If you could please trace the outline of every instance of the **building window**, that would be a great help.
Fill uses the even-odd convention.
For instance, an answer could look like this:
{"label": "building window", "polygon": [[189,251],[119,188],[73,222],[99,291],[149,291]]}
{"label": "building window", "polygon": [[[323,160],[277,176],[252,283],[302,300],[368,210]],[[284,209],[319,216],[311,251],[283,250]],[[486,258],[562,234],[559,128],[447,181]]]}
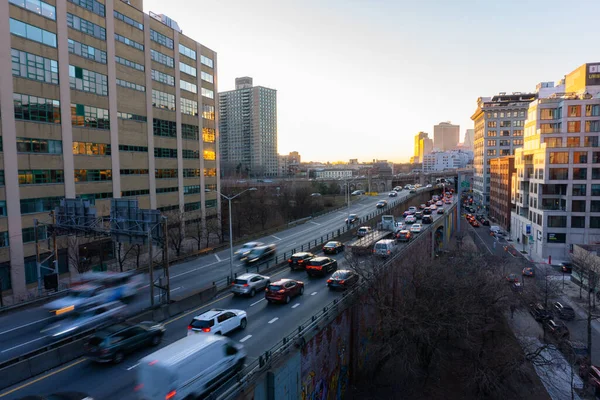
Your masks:
{"label": "building window", "polygon": [[73,142],[73,154],[76,155],[101,156],[111,156],[111,149],[110,144],[99,143],[83,142]]}
{"label": "building window", "polygon": [[504,121],[500,121],[500,127],[511,127],[511,121],[505,120]]}
{"label": "building window", "polygon": [[168,74],[163,73],[157,70],[152,69],[152,79],[158,82],[160,82],[166,84],[170,86],[174,86],[175,84],[175,78],[172,76]]}
{"label": "building window", "polygon": [[154,149],[155,157],[160,158],[177,158],[177,149],[165,148],[156,148]]}
{"label": "building window", "polygon": [[495,156],[496,154],[496,150],[494,149],[488,149],[487,151],[487,155],[490,156]]}
{"label": "building window", "polygon": [[112,181],[112,170],[108,169],[102,170],[97,170],[75,169],[74,172],[75,182],[89,182],[108,181]]}
{"label": "building window", "polygon": [[153,119],[153,123],[154,135],[157,136],[169,137],[176,138],[177,136],[176,122],[172,121],[157,119]]}
{"label": "building window", "polygon": [[151,59],[159,63],[167,66],[173,68],[174,66],[174,59],[160,52],[151,49]]}
{"label": "building window", "polygon": [[127,24],[132,26],[138,29],[143,31],[144,30],[144,26],[142,23],[138,22],[131,18],[122,14],[115,10],[114,11],[114,16],[115,18],[124,22]]}
{"label": "building window", "polygon": [[195,68],[186,64],[182,62],[179,63],[180,71],[192,76],[196,77],[197,73]]}
{"label": "building window", "polygon": [[11,48],[12,68],[12,72],[13,76],[36,80],[47,83],[54,84],[59,84],[58,67],[58,62],[54,60]]}
{"label": "building window", "polygon": [[568,168],[550,168],[549,171],[549,180],[568,180]]}
{"label": "building window", "polygon": [[163,213],[176,210],[179,210],[179,205],[172,205],[170,206],[160,207],[157,209]]}
{"label": "building window", "polygon": [[598,147],[598,136],[585,136],[584,139],[584,147]]}
{"label": "building window", "polygon": [[500,140],[499,143],[500,146],[510,146],[510,140]]}
{"label": "building window", "polygon": [[116,84],[122,87],[142,92],[145,92],[145,86],[134,83],[117,78],[116,80]]}
{"label": "building window", "polygon": [[116,40],[124,44],[137,49],[141,51],[144,51],[144,45],[140,43],[134,41],[128,38],[118,34],[115,34],[115,40]]}
{"label": "building window", "polygon": [[155,169],[155,178],[158,179],[170,179],[177,178],[178,176],[178,169]]}
{"label": "building window", "polygon": [[211,199],[213,200],[206,200],[205,202],[205,206],[208,210],[208,208],[213,208],[217,207],[217,200],[215,199]]}
{"label": "building window", "polygon": [[570,133],[577,133],[581,131],[581,122],[579,121],[569,121],[567,124],[568,127],[567,132]]}
{"label": "building window", "polygon": [[95,205],[96,204],[95,200],[100,199],[109,199],[113,197],[113,193],[111,192],[106,192],[102,193],[92,193],[77,195],[81,198],[89,201],[91,205]]}
{"label": "building window", "polygon": [[201,88],[201,92],[202,96],[212,99],[214,99],[214,92],[211,90],[205,88]]}
{"label": "building window", "polygon": [[593,152],[592,163],[600,163],[600,152]]}
{"label": "building window", "polygon": [[140,71],[144,71],[145,69],[144,65],[137,63],[121,57],[115,55],[115,59],[118,63],[126,66]]}
{"label": "building window", "polygon": [[600,179],[600,168],[592,168],[592,179]]}
{"label": "building window", "polygon": [[487,132],[487,136],[490,137],[496,137],[497,135],[497,131],[495,130],[490,130]]}
{"label": "building window", "polygon": [[566,227],[567,225],[567,217],[565,216],[548,216],[548,220],[547,218],[548,223],[547,227],[555,227],[559,228]]}
{"label": "building window", "polygon": [[215,177],[216,175],[216,168],[204,168],[204,176],[207,177]]}
{"label": "building window", "polygon": [[158,32],[151,29],[150,32],[150,39],[162,45],[171,49],[174,49],[174,43],[172,39]]}
{"label": "building window", "polygon": [[18,170],[18,176],[19,184],[22,185],[46,184],[59,183],[64,183],[64,170]]}
{"label": "building window", "polygon": [[184,195],[195,194],[197,194],[201,192],[200,187],[200,185],[191,185],[187,186],[184,186]]}
{"label": "building window", "polygon": [[[571,205],[571,211],[574,212],[585,212],[586,210],[586,201],[584,200],[572,200]],[[551,199],[547,199],[545,200],[549,200]]]}
{"label": "building window", "polygon": [[487,146],[490,147],[495,147],[496,145],[496,140],[488,140],[487,142]]}
{"label": "building window", "polygon": [[203,71],[201,71],[201,79],[205,81],[210,83],[214,83],[214,79],[213,75]]}
{"label": "building window", "polygon": [[201,64],[205,65],[211,68],[213,68],[213,60],[205,56],[201,55]]}
{"label": "building window", "polygon": [[581,144],[580,137],[567,137],[567,147],[580,147]]}
{"label": "building window", "polygon": [[600,105],[596,104],[596,105],[587,104],[589,105],[586,105],[586,116],[600,116]]}
{"label": "building window", "polygon": [[540,124],[540,131],[542,134],[553,133],[560,133],[562,127],[562,123],[544,123]]}
{"label": "building window", "polygon": [[149,189],[140,189],[136,190],[122,191],[121,194],[122,197],[130,197],[148,195],[149,193]]}
{"label": "building window", "polygon": [[573,184],[572,187],[572,196],[585,196],[586,194],[586,184]]}
{"label": "building window", "polygon": [[167,187],[163,188],[157,188],[156,191],[157,194],[161,194],[168,193],[178,192],[178,187]]}
{"label": "building window", "polygon": [[590,211],[593,212],[600,212],[600,200],[592,200],[591,203],[591,207]]}
{"label": "building window", "polygon": [[591,187],[591,195],[594,196],[600,196],[600,184],[592,184]]}
{"label": "building window", "polygon": [[572,106],[568,106],[568,117],[580,117],[581,115],[581,106],[579,105],[570,105]]}
{"label": "building window", "polygon": [[144,146],[128,145],[119,145],[119,151],[130,152],[135,152],[148,153],[148,147]]}
{"label": "building window", "polygon": [[194,178],[199,177],[201,176],[201,172],[200,169],[184,169],[183,172],[183,177],[186,178]]}
{"label": "building window", "polygon": [[7,210],[6,201],[0,201],[0,216],[7,216]]}
{"label": "building window", "polygon": [[118,111],[117,115],[119,119],[130,120],[138,122],[146,122],[148,117],[129,113],[119,112]]}
{"label": "building window", "polygon": [[508,130],[503,130],[501,131],[500,132],[500,136],[506,137],[510,136],[510,131]]}
{"label": "building window", "polygon": [[206,104],[203,104],[203,112],[202,117],[205,119],[210,120],[214,120],[215,118],[215,110],[214,106]]}
{"label": "building window", "polygon": [[103,64],[107,64],[107,53],[104,51],[95,48],[89,45],[70,39],[68,39],[68,48],[70,53],[75,54],[84,58],[92,60]]}
{"label": "building window", "polygon": [[81,126],[91,128],[103,129],[108,130],[110,127],[109,115],[108,110],[90,106],[78,104],[71,104],[71,118],[73,126]]}
{"label": "building window", "polygon": [[198,140],[199,138],[199,127],[195,125],[183,124],[181,125],[182,129],[182,137],[183,139],[194,140]]}
{"label": "building window", "polygon": [[186,159],[199,159],[199,152],[200,151],[196,150],[183,149],[182,154],[183,158]]}
{"label": "building window", "polygon": [[590,218],[590,228],[596,229],[600,228],[600,217],[592,216]]}
{"label": "building window", "polygon": [[20,199],[20,204],[21,214],[27,214],[45,212],[53,210],[60,205],[60,201],[63,197],[49,197],[45,198]]}
{"label": "building window", "polygon": [[13,96],[15,119],[39,122],[60,123],[60,102],[57,100],[48,99],[22,94],[14,93]]}
{"label": "building window", "polygon": [[197,85],[194,84],[180,79],[180,88],[184,90],[188,91],[192,93],[197,93]]}
{"label": "building window", "polygon": [[54,6],[45,2],[38,0],[9,0],[9,3],[28,10],[42,16],[52,20],[56,20],[56,11]]}
{"label": "building window", "polygon": [[583,164],[587,163],[588,154],[586,151],[583,151],[579,152],[574,152],[573,155],[574,160],[573,161],[574,164]]}
{"label": "building window", "polygon": [[57,44],[56,34],[26,23],[20,21],[12,18],[10,18],[10,33],[27,39],[41,43],[48,46],[56,48]]}
{"label": "building window", "polygon": [[585,121],[585,132],[600,132],[600,120],[594,120],[592,121]]}
{"label": "building window", "polygon": [[81,32],[101,40],[106,40],[106,30],[102,27],[84,19],[72,14],[67,13],[67,25],[73,29]]}
{"label": "building window", "polygon": [[571,228],[585,228],[585,217],[583,216],[572,216],[571,219]]}
{"label": "building window", "polygon": [[120,172],[121,175],[147,175],[149,174],[149,170],[147,169],[121,169]]}
{"label": "building window", "polygon": [[[23,243],[30,243],[35,242],[35,227],[30,227],[28,228],[22,228],[22,237]],[[45,224],[37,227],[37,236],[38,240],[43,240],[47,239],[47,230]],[[27,280],[32,282],[35,280],[32,278]]]}
{"label": "building window", "polygon": [[523,136],[523,130],[513,130],[513,136],[517,137],[519,136]]}
{"label": "building window", "polygon": [[518,146],[522,146],[523,144],[523,139],[513,139],[513,145]]}
{"label": "building window", "polygon": [[17,137],[17,153],[27,153],[50,154],[62,154],[62,141],[42,139],[38,139],[24,138]]}
{"label": "building window", "polygon": [[108,83],[107,76],[96,72],[87,70],[77,66],[69,65],[69,77],[71,89],[74,89],[92,93],[104,96],[108,95]]}
{"label": "building window", "polygon": [[102,17],[105,17],[105,5],[95,0],[68,0],[68,1],[92,12]]}
{"label": "building window", "polygon": [[214,143],[215,141],[215,130],[210,128],[203,128],[203,141],[209,143]]}
{"label": "building window", "polygon": [[175,111],[175,95],[153,89],[152,91],[152,95],[153,107],[155,107],[172,111]]}
{"label": "building window", "polygon": [[198,105],[197,101],[196,101],[181,97],[181,111],[183,114],[194,115],[194,116],[198,115]]}
{"label": "building window", "polygon": [[217,185],[215,184],[206,184],[205,187],[205,191],[211,192],[216,192],[217,190]]}
{"label": "building window", "polygon": [[563,110],[560,108],[556,109],[541,109],[540,112],[540,119],[543,120],[551,120],[560,119],[559,112],[559,110]]}
{"label": "building window", "polygon": [[182,54],[194,60],[196,60],[196,51],[193,50],[181,44],[179,44],[179,50],[180,54]]}
{"label": "building window", "polygon": [[567,152],[550,152],[549,155],[549,163],[552,164],[568,164],[569,162],[569,153]]}
{"label": "building window", "polygon": [[195,211],[200,209],[201,207],[201,202],[194,202],[192,203],[185,203],[184,206],[184,211],[187,212]]}

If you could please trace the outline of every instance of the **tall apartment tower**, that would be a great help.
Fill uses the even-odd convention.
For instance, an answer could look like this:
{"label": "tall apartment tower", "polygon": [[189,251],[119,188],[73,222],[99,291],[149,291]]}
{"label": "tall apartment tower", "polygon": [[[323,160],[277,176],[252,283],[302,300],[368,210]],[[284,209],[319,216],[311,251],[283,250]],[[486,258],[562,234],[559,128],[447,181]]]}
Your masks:
{"label": "tall apartment tower", "polygon": [[474,144],[474,129],[467,129],[465,132],[464,140],[463,144],[465,148],[469,150],[473,150]]}
{"label": "tall apartment tower", "polygon": [[247,173],[252,176],[278,176],[277,129],[277,103],[276,90],[258,86],[253,86],[252,78],[248,77],[236,78],[236,90],[219,93],[220,135],[221,164],[228,173],[238,172]]}
{"label": "tall apartment tower", "polygon": [[581,66],[566,76],[557,86],[548,81],[538,86],[539,98],[529,104],[528,113],[529,117],[525,124],[524,146],[515,152],[514,194],[513,199],[514,207],[511,216],[511,235],[514,240],[518,239],[527,250],[538,259],[552,258],[553,263],[570,260],[571,245],[600,243],[600,63],[589,63]]}
{"label": "tall apartment tower", "polygon": [[[140,207],[178,212],[188,212],[190,217],[203,219],[218,215],[219,163],[215,103],[217,88],[217,64],[216,53],[183,34],[175,22],[163,15],[144,14],[142,0],[119,1],[73,0],[9,0],[0,2],[0,110],[1,120],[0,177],[0,276],[4,293],[10,292],[16,300],[22,299],[37,282],[33,219],[49,223],[49,212],[57,206],[61,198],[82,197],[95,204],[98,215],[108,215],[111,198],[136,197]],[[59,252],[59,272],[69,272],[65,248]],[[43,240],[47,235],[43,226],[37,234]]]}
{"label": "tall apartment tower", "polygon": [[447,151],[454,150],[458,144],[460,139],[460,132],[459,134],[460,126],[458,125],[454,125],[449,122],[442,122],[437,125],[434,125],[434,149],[437,151]]}
{"label": "tall apartment tower", "polygon": [[474,165],[475,169],[473,187],[474,195],[477,202],[487,207],[489,203],[490,191],[490,159],[501,156],[514,155],[515,149],[523,146],[523,132],[529,103],[537,97],[537,93],[524,93],[517,92],[510,94],[502,93],[492,97],[480,97],[477,101],[477,108],[471,118],[474,122]]}

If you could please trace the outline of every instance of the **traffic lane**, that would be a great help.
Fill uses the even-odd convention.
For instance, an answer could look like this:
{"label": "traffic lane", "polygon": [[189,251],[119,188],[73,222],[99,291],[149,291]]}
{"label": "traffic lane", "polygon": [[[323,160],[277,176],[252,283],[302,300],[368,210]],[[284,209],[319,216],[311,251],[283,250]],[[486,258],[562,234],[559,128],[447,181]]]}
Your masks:
{"label": "traffic lane", "polygon": [[15,312],[0,318],[0,347],[4,347],[3,342],[19,336],[22,334],[21,330],[38,330],[48,322],[51,318],[46,310],[40,307],[33,308],[35,309],[24,310],[21,312]]}

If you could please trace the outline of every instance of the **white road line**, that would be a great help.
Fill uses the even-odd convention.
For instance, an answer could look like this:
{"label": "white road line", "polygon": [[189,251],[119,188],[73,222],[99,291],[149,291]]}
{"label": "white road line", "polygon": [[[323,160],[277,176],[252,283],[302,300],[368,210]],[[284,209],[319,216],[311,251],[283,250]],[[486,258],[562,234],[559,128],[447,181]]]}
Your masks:
{"label": "white road line", "polygon": [[317,294],[317,292],[313,292],[312,294],[311,292],[311,296],[313,296]]}
{"label": "white road line", "polygon": [[[181,289],[181,287],[178,287],[170,290],[171,293],[177,290]],[[155,297],[159,297],[161,295],[159,294],[157,295],[153,296]]]}
{"label": "white road line", "polygon": [[274,318],[267,323],[271,324],[278,320],[280,318],[276,317]]}
{"label": "white road line", "polygon": [[322,223],[317,223],[313,221],[308,221],[311,223],[315,225],[316,225],[320,226],[321,224]]}
{"label": "white road line", "polygon": [[36,339],[26,342],[10,348],[1,351],[1,353],[4,353],[15,349],[26,345],[37,341],[46,338],[44,337],[43,336]]}
{"label": "white road line", "polygon": [[301,305],[298,303],[293,306],[292,307],[292,308],[296,308]]}
{"label": "white road line", "polygon": [[240,342],[242,343],[246,341],[252,337],[252,335],[248,335],[246,336],[239,341]]}
{"label": "white road line", "polygon": [[139,364],[140,363],[136,364],[126,369],[129,371],[135,368],[139,365]]}
{"label": "white road line", "polygon": [[282,239],[274,235],[272,235],[270,236],[278,240],[282,240]]}
{"label": "white road line", "polygon": [[214,255],[219,263],[220,262],[222,261],[217,254],[214,254]]}
{"label": "white road line", "polygon": [[250,305],[251,306],[253,306],[259,303],[260,303],[260,302],[265,300],[265,298],[262,298],[262,299],[255,302]]}
{"label": "white road line", "polygon": [[53,317],[50,317],[46,318],[28,323],[11,329],[0,332],[0,335],[14,331],[19,329],[25,327],[35,324],[39,322],[45,321],[50,319]]}

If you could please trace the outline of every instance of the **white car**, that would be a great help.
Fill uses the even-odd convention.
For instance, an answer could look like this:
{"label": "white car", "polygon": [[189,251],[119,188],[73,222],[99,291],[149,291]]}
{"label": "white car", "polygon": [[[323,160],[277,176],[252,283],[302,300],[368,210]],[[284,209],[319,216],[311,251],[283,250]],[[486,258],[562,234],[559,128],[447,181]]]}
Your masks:
{"label": "white car", "polygon": [[429,184],[425,187],[427,188],[431,188],[434,187],[430,184]]}
{"label": "white car", "polygon": [[193,318],[188,327],[187,335],[189,336],[194,334],[205,333],[217,334],[224,335],[237,329],[245,329],[247,325],[247,314],[244,310],[228,309],[219,309],[215,308]]}
{"label": "white car", "polygon": [[440,200],[436,202],[436,206],[443,206],[444,203]]}
{"label": "white car", "polygon": [[401,222],[396,222],[395,227],[396,227],[395,230],[398,231],[406,229],[406,227],[405,223]]}
{"label": "white car", "polygon": [[410,231],[413,233],[420,233],[422,228],[422,225],[420,223],[416,223],[411,226]]}
{"label": "white car", "polygon": [[434,204],[433,204],[428,208],[433,211],[437,209],[437,206]]}
{"label": "white car", "polygon": [[250,251],[256,247],[262,246],[264,244],[260,242],[248,242],[238,249],[234,254],[240,258],[242,258],[246,256]]}
{"label": "white car", "polygon": [[412,224],[416,222],[416,216],[412,215],[407,215],[409,216],[405,217],[405,221],[404,219],[405,224]]}

